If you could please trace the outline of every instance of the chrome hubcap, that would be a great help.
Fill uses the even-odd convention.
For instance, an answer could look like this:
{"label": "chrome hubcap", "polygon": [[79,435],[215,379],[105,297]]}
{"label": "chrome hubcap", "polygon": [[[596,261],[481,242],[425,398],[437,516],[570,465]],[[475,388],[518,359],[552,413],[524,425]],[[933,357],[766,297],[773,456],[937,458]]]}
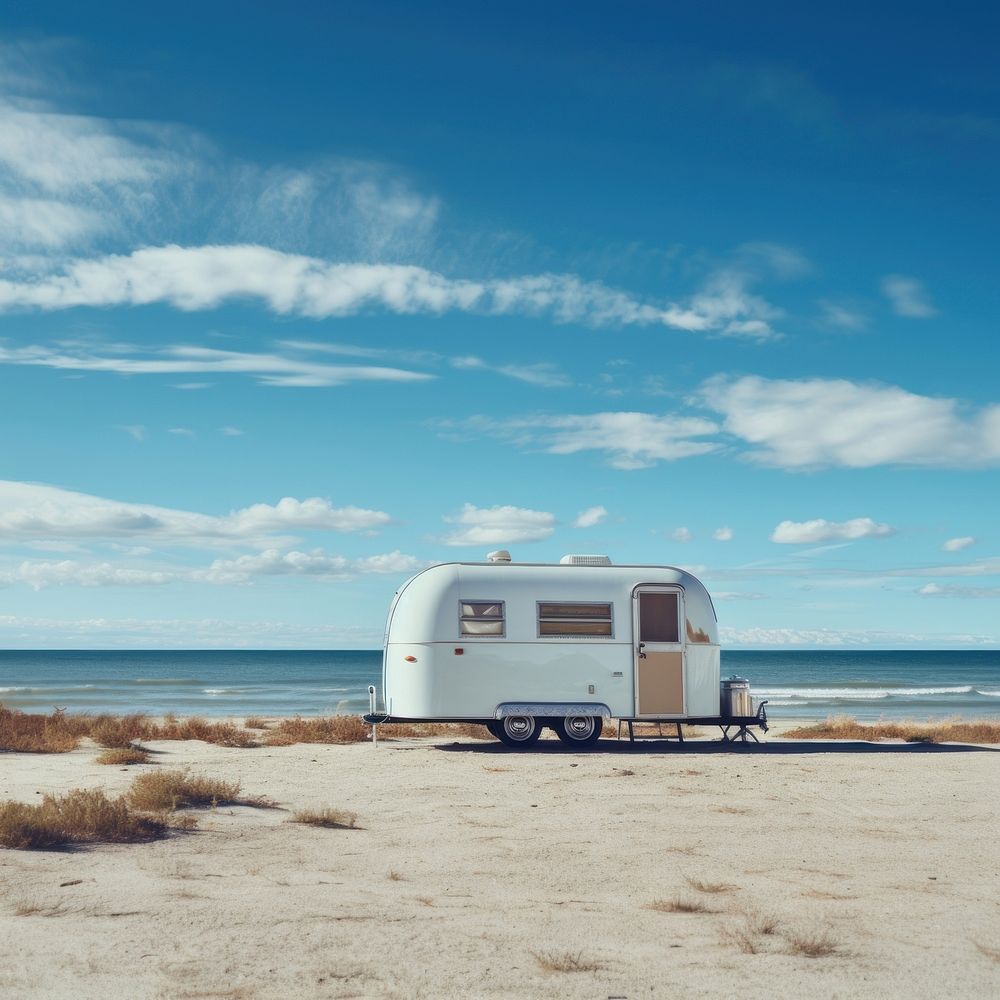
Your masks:
{"label": "chrome hubcap", "polygon": [[504,718],[504,728],[507,735],[513,739],[522,740],[530,737],[534,730],[533,720],[529,717],[512,717]]}
{"label": "chrome hubcap", "polygon": [[576,716],[572,717],[568,717],[565,722],[565,731],[572,738],[580,740],[585,740],[589,738],[593,735],[595,728],[595,718],[586,716]]}

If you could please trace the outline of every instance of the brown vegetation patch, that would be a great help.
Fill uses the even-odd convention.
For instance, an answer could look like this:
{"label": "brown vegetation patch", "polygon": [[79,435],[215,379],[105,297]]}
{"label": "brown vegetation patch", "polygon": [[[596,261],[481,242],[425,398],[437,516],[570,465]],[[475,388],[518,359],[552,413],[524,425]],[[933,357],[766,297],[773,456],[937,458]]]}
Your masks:
{"label": "brown vegetation patch", "polygon": [[952,742],[979,744],[1000,744],[1000,722],[986,720],[971,722],[965,722],[959,719],[921,723],[913,721],[860,723],[852,716],[831,716],[825,721],[788,730],[784,735],[794,739],[834,739],[875,741],[889,739],[929,743]]}
{"label": "brown vegetation patch", "polygon": [[54,848],[76,843],[101,842],[112,843],[146,841],[165,835],[166,826],[162,821],[134,813],[124,799],[108,799],[101,790],[77,790],[58,796],[45,795],[39,805],[29,805],[17,802],[7,802],[0,805],[0,846],[15,849],[39,849]]}
{"label": "brown vegetation patch", "polygon": [[713,912],[706,904],[696,899],[689,899],[676,896],[669,899],[663,899],[655,900],[648,904],[647,908],[664,913],[708,913]]}
{"label": "brown vegetation patch", "polygon": [[63,753],[77,748],[81,738],[90,737],[101,746],[110,749],[127,749],[139,740],[198,740],[229,747],[254,747],[260,745],[257,737],[247,730],[229,722],[212,723],[197,717],[181,719],[169,714],[159,723],[142,714],[131,714],[126,716],[73,714],[57,709],[50,715],[26,713],[0,706],[0,750],[41,753]]}
{"label": "brown vegetation patch", "polygon": [[974,943],[978,951],[983,955],[994,962],[1000,963],[1000,948],[994,948],[975,941]]}
{"label": "brown vegetation patch", "polygon": [[561,953],[534,953],[534,957],[541,968],[547,972],[573,973],[578,972],[597,972],[604,968],[604,964],[592,960],[584,959],[581,952],[574,953],[569,951]]}
{"label": "brown vegetation patch", "polygon": [[87,735],[88,726],[84,716],[68,715],[64,710],[56,710],[52,715],[32,714],[6,708],[0,704],[0,751],[36,753],[64,753],[74,750],[83,736]]}
{"label": "brown vegetation patch", "polygon": [[840,948],[837,943],[826,931],[809,931],[805,932],[792,932],[785,935],[790,953],[812,958],[826,957],[836,954]]}
{"label": "brown vegetation patch", "polygon": [[149,763],[151,758],[148,751],[139,747],[127,747],[125,748],[112,748],[104,750],[96,759],[96,763],[104,765],[128,765]]}
{"label": "brown vegetation patch", "polygon": [[716,894],[735,892],[739,887],[733,884],[718,882],[709,882],[694,878],[685,877],[685,880],[691,888],[699,892],[707,894]]}
{"label": "brown vegetation patch", "polygon": [[320,810],[300,810],[295,812],[289,820],[291,822],[328,828],[349,829],[357,829],[357,814],[346,810],[328,807]]}
{"label": "brown vegetation patch", "polygon": [[125,797],[134,809],[151,812],[170,812],[183,808],[244,804],[259,804],[259,800],[253,801],[240,797],[240,782],[228,782],[203,776],[191,775],[187,770],[166,770],[139,775],[133,781]]}
{"label": "brown vegetation patch", "polygon": [[[282,746],[301,743],[338,744],[365,742],[370,738],[371,728],[360,716],[345,715],[338,716],[307,718],[301,716],[280,720],[269,728],[265,741],[267,746]],[[482,725],[468,723],[421,723],[405,724],[387,723],[378,725],[378,738],[413,738],[434,736],[469,737],[486,740],[493,739]]]}

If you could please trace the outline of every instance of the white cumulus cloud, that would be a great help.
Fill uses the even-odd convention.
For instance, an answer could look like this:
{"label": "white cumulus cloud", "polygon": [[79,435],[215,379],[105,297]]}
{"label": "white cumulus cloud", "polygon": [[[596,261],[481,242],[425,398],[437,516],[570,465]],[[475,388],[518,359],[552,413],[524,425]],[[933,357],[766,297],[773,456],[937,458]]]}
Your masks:
{"label": "white cumulus cloud", "polygon": [[941,547],[944,551],[951,552],[960,551],[974,544],[976,540],[974,536],[963,536],[950,539],[944,542]]}
{"label": "white cumulus cloud", "polygon": [[728,542],[734,537],[734,533],[732,529],[727,526],[717,528],[713,532],[713,539],[722,542]]}
{"label": "white cumulus cloud", "polygon": [[993,404],[967,416],[956,399],[919,396],[896,386],[824,379],[774,380],[751,375],[737,379],[717,375],[703,383],[697,401],[723,416],[723,430],[751,446],[747,457],[763,464],[792,469],[837,466],[863,468],[889,464],[922,466],[971,467],[995,464],[1000,460],[1000,405]]}
{"label": "white cumulus cloud", "polygon": [[494,545],[538,541],[550,537],[554,531],[556,522],[553,513],[509,506],[496,506],[481,509],[467,502],[458,514],[445,517],[446,522],[457,526],[455,530],[443,540],[450,546]]}
{"label": "white cumulus cloud", "polygon": [[881,524],[868,517],[863,517],[841,522],[833,522],[822,518],[803,522],[783,521],[776,526],[770,537],[773,542],[784,544],[818,543],[836,540],[854,540],[871,537],[885,537],[894,533],[894,529],[886,524]]}
{"label": "white cumulus cloud", "polygon": [[573,526],[577,528],[586,528],[595,526],[603,521],[608,513],[607,509],[603,506],[598,505],[586,509],[580,512],[574,521]]}
{"label": "white cumulus cloud", "polygon": [[692,532],[686,527],[682,526],[677,528],[672,531],[671,536],[673,540],[683,544],[689,543],[693,538]]}

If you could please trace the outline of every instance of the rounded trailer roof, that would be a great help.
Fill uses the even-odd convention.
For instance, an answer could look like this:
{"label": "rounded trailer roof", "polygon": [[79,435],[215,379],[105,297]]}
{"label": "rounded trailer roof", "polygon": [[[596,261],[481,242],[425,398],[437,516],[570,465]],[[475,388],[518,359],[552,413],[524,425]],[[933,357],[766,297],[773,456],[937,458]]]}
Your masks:
{"label": "rounded trailer roof", "polygon": [[534,616],[534,602],[538,600],[616,601],[620,606],[630,600],[635,587],[643,584],[680,586],[685,593],[685,616],[691,625],[709,634],[711,642],[717,642],[717,618],[709,592],[696,577],[680,568],[654,565],[588,565],[533,563],[454,562],[434,565],[416,574],[403,584],[397,593],[388,625],[396,637],[405,636],[408,641],[434,641],[457,632],[457,601],[462,600],[505,600],[512,615],[514,605],[520,602],[530,603]]}

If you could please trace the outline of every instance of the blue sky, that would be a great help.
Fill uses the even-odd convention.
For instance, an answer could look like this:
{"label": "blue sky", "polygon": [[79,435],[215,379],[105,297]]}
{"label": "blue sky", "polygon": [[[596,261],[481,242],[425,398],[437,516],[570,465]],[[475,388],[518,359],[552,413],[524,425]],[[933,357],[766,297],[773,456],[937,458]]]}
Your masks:
{"label": "blue sky", "polygon": [[509,548],[518,561],[554,561],[567,552],[607,552],[616,561],[690,566],[715,594],[724,641],[733,648],[996,646],[1000,640],[1000,429],[996,183],[1000,150],[1000,79],[993,50],[998,16],[979,5],[844,5],[826,11],[800,5],[652,4],[176,4],[165,17],[133,4],[74,5],[39,2],[0,14],[0,644],[11,647],[376,647],[393,589],[419,566]]}

